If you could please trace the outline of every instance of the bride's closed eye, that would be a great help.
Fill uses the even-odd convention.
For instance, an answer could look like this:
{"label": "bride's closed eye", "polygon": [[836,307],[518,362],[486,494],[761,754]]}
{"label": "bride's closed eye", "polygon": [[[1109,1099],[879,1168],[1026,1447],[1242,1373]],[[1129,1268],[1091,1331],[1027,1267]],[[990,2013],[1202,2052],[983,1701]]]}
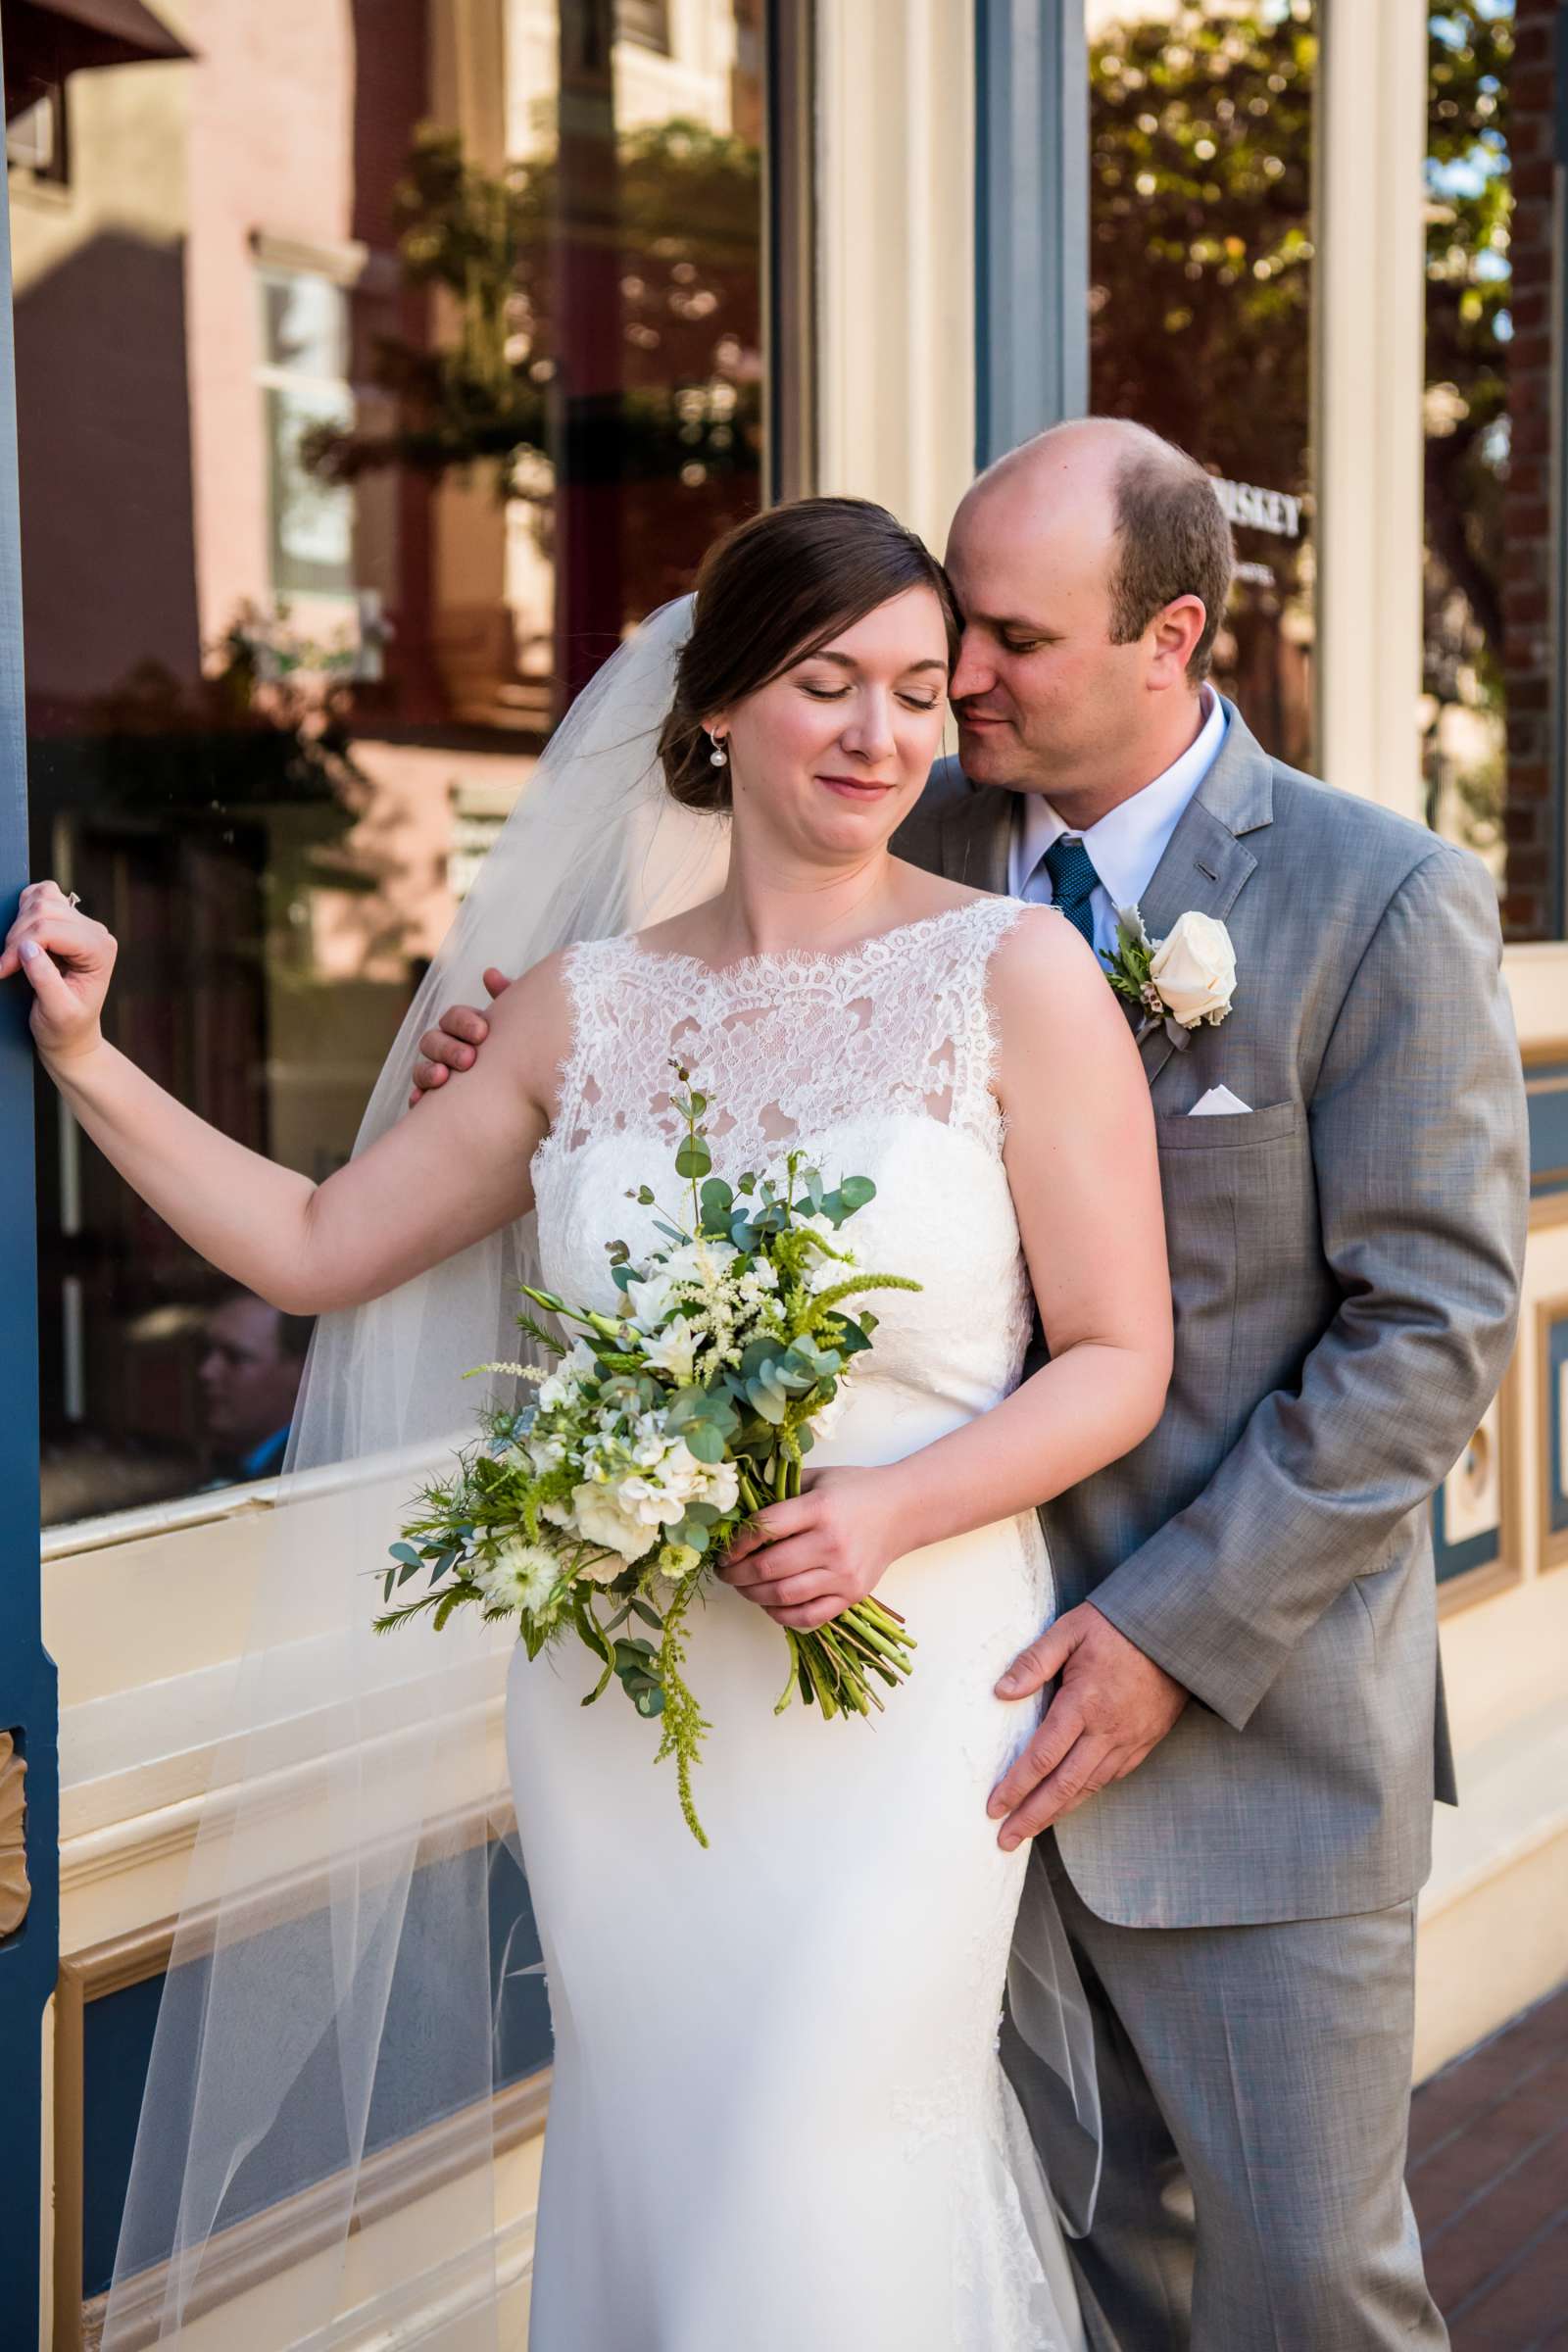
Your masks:
{"label": "bride's closed eye", "polygon": [[[826,687],[803,680],[799,682],[801,690],[812,699],[825,702],[834,702],[844,700],[853,690],[851,686]],[[929,712],[940,707],[942,697],[938,695],[928,696],[900,692],[898,698],[905,707],[916,711]]]}

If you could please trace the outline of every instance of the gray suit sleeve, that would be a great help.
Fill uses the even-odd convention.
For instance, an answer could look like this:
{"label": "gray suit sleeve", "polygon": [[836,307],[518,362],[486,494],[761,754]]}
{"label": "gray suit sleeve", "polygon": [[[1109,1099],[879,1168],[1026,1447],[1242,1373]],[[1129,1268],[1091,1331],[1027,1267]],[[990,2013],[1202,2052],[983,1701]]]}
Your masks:
{"label": "gray suit sleeve", "polygon": [[1528,1153],[1521,1062],[1501,972],[1500,940],[1492,884],[1478,860],[1442,847],[1410,873],[1386,907],[1339,1010],[1309,1104],[1310,1135],[1324,1252],[1342,1293],[1336,1315],[1305,1360],[1298,1388],[1268,1394],[1204,1490],[1095,1589],[1093,1601],[1124,1634],[1232,1726],[1243,1729],[1298,1641],[1354,1577],[1378,1568],[1401,1520],[1430,1496],[1468,1442],[1502,1377],[1514,1339],[1527,1216]]}

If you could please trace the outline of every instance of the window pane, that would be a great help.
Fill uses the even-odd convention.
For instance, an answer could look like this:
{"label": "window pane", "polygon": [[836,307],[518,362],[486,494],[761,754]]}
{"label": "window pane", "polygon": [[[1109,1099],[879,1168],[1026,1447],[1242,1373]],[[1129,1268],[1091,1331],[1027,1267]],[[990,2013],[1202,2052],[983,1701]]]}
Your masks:
{"label": "window pane", "polygon": [[1429,12],[1425,452],[1424,773],[1428,823],[1485,858],[1497,880],[1506,929],[1515,938],[1546,937],[1553,926],[1552,870],[1555,667],[1550,618],[1555,599],[1547,437],[1553,406],[1552,283],[1557,201],[1551,158],[1554,129],[1550,36],[1554,6],[1516,0],[1471,0]]}
{"label": "window pane", "polygon": [[1310,767],[1314,594],[1310,423],[1310,333],[1312,291],[1312,146],[1317,78],[1317,10],[1312,0],[1085,0],[1090,58],[1090,406],[1095,413],[1135,417],[1186,448],[1212,472],[1235,530],[1239,575],[1215,659],[1215,677],[1268,749],[1294,763]]}
{"label": "window pane", "polygon": [[[73,73],[71,183],[37,190],[32,162],[12,170],[33,867],[74,889],[122,939],[111,1032],[153,1075],[228,1132],[316,1178],[340,1163],[412,990],[565,703],[640,615],[688,585],[709,540],[761,501],[760,0],[700,0],[675,11],[584,0],[491,12],[414,0],[214,0],[191,20],[198,57]],[[53,1522],[272,1471],[282,1450],[307,1332],[222,1283],[130,1197],[42,1087],[39,1113],[45,1518]]]}

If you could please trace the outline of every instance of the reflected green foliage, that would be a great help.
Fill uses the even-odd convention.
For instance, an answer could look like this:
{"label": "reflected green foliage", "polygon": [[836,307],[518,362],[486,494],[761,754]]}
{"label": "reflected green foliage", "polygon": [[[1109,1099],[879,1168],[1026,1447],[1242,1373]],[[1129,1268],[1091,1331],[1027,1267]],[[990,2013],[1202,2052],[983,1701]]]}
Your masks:
{"label": "reflected green foliage", "polygon": [[1512,336],[1509,233],[1508,80],[1514,53],[1511,10],[1470,2],[1431,14],[1428,137],[1426,441],[1428,690],[1443,700],[1460,699],[1457,664],[1472,664],[1482,700],[1494,709],[1501,705],[1503,493],[1508,455],[1507,345]]}
{"label": "reflected green foliage", "polygon": [[[1091,346],[1095,408],[1140,417],[1232,475],[1310,495],[1305,464],[1311,427],[1312,114],[1319,50],[1307,0],[1223,13],[1182,1],[1173,11],[1112,25],[1093,45]],[[1508,463],[1509,220],[1508,81],[1513,56],[1512,0],[1461,0],[1430,13],[1426,256],[1426,688],[1439,704],[1461,702],[1501,713],[1503,488]],[[1474,823],[1486,824],[1501,788],[1501,767],[1448,778]]]}
{"label": "reflected green foliage", "polygon": [[1094,105],[1091,152],[1091,350],[1095,407],[1102,413],[1137,416],[1238,478],[1300,493],[1309,487],[1297,468],[1309,432],[1312,112],[1318,49],[1311,9],[1300,0],[1292,9],[1219,15],[1193,4],[1113,25],[1092,47]]}
{"label": "reflected green foliage", "polygon": [[[525,460],[549,455],[557,429],[556,401],[564,391],[559,292],[563,262],[579,267],[605,229],[564,201],[559,156],[514,163],[493,177],[466,161],[458,135],[428,125],[418,134],[396,199],[401,260],[410,286],[439,289],[447,298],[433,342],[388,337],[376,345],[376,380],[398,397],[399,423],[386,434],[317,432],[307,446],[314,468],[337,480],[391,462],[432,473],[488,461],[507,496],[539,497],[542,485]],[[760,443],[757,232],[760,163],[756,147],[694,122],[672,121],[615,138],[608,181],[595,191],[618,247],[617,446],[622,480],[757,471]]]}

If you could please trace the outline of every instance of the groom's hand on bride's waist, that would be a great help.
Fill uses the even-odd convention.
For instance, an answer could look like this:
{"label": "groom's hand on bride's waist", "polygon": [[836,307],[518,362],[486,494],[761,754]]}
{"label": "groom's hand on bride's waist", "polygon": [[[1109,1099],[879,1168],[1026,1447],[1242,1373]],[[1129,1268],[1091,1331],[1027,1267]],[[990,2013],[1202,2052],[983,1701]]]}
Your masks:
{"label": "groom's hand on bride's waist", "polygon": [[[419,1041],[419,1056],[415,1063],[409,1102],[416,1105],[422,1095],[445,1084],[450,1073],[471,1069],[478,1051],[489,1034],[489,1021],[479,1008],[461,1004],[449,1007],[440,1017],[438,1026],[423,1033]],[[483,984],[492,1003],[510,986],[509,978],[494,966],[483,973]]]}
{"label": "groom's hand on bride's waist", "polygon": [[1005,1850],[1042,1832],[1102,1788],[1134,1771],[1172,1729],[1190,1694],[1093,1606],[1086,1602],[1064,1614],[1017,1656],[997,1686],[999,1696],[1017,1700],[1034,1694],[1058,1676],[1060,1684],[1036,1733],[993,1791],[987,1812],[1002,1824],[998,1841]]}

